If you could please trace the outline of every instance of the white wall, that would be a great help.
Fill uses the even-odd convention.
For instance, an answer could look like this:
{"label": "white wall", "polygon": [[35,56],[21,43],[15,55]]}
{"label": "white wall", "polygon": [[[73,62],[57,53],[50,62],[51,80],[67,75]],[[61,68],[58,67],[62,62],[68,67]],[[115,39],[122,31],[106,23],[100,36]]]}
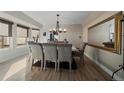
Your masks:
{"label": "white wall", "polygon": [[74,24],[76,25],[67,25],[63,26],[67,29],[67,33],[64,33],[60,34],[60,41],[62,41],[66,38],[69,42],[70,43],[77,47],[81,47],[80,46],[83,42],[82,38],[79,38],[81,36],[82,37],[82,25],[78,24]]}
{"label": "white wall", "polygon": [[[49,30],[51,26],[46,25],[41,28],[40,39],[41,44],[42,43],[47,42],[47,40],[49,37]],[[43,36],[43,33],[46,32],[46,36]]]}
{"label": "white wall", "polygon": [[[122,54],[120,55],[113,53],[103,50],[88,46],[86,48],[85,54],[86,52],[86,55],[99,64],[100,68],[101,67],[111,75],[113,71],[116,71],[114,70],[118,69],[118,65],[123,64],[123,56]],[[88,27],[89,27],[109,17],[118,12],[116,12],[112,11],[114,12],[107,12],[102,15],[96,19],[93,20],[95,21],[92,21],[87,24],[83,26],[83,41],[86,42],[88,41]],[[117,75],[118,76],[123,79],[124,79],[124,71],[120,71]]]}
{"label": "white wall", "polygon": [[[66,28],[68,30],[66,31],[68,32],[59,34],[59,41],[62,41],[66,38],[69,42],[70,43],[76,46],[76,47],[80,47],[80,45],[83,41],[81,37],[80,39],[79,36],[82,36],[82,25],[80,24],[66,24],[68,25],[63,25],[62,28]],[[50,27],[51,29],[51,26],[44,26],[41,30],[41,37],[40,41],[43,42],[47,42],[47,40],[49,37],[49,31],[48,31]],[[43,36],[43,32],[46,32],[47,34],[47,36],[45,37]]]}

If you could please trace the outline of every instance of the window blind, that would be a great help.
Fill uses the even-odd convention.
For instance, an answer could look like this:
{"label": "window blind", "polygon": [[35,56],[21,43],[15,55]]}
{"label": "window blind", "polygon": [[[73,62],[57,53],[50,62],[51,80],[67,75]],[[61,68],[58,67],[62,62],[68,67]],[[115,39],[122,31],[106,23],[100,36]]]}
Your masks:
{"label": "window blind", "polygon": [[9,24],[1,23],[0,21],[0,35],[3,36],[9,36]]}
{"label": "window blind", "polygon": [[17,37],[28,37],[28,29],[21,27],[17,27]]}

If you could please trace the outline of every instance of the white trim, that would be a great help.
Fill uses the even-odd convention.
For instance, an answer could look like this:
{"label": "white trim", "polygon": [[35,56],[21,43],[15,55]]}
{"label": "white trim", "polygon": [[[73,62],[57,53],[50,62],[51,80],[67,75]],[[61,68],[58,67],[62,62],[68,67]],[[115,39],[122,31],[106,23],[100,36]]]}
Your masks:
{"label": "white trim", "polygon": [[[84,53],[85,55],[86,56],[95,63],[103,70],[106,72],[111,76],[113,72],[102,64],[88,55],[89,54]],[[117,80],[122,81],[123,79],[115,74],[114,76],[114,80]]]}

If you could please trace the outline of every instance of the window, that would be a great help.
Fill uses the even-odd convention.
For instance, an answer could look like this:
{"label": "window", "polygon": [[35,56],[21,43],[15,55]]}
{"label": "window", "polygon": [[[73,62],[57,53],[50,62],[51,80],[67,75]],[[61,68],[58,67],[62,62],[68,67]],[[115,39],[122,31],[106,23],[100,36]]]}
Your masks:
{"label": "window", "polygon": [[17,25],[17,40],[16,41],[17,45],[26,45],[28,34],[29,29],[30,28],[19,25]]}
{"label": "window", "polygon": [[114,22],[113,24],[109,24],[109,38],[110,42],[114,42],[115,37],[114,34],[115,36],[114,27]]}
{"label": "window", "polygon": [[31,38],[32,36],[33,41],[38,42],[40,32],[39,29],[32,29],[32,33]]}
{"label": "window", "polygon": [[7,21],[2,19],[0,19],[0,50],[2,48],[6,48],[10,46],[10,38],[12,35],[12,22]]}

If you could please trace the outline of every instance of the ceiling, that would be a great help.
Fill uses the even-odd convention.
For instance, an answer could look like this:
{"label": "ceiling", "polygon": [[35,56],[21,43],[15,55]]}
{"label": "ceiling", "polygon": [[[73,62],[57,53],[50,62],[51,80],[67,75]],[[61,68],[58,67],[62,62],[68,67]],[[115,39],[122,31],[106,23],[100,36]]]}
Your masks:
{"label": "ceiling", "polygon": [[95,18],[96,18],[100,15],[104,13],[104,11],[23,11],[23,13],[30,17],[38,22],[43,25],[55,25],[56,23],[56,14],[60,14],[59,21],[60,19],[60,24],[83,24],[87,22],[87,20],[87,19],[91,19],[89,20],[88,21],[89,21]]}
{"label": "ceiling", "polygon": [[34,25],[38,26],[39,27],[46,26],[44,27],[49,26],[55,26],[56,24],[56,14],[60,14],[59,21],[60,19],[60,25],[62,26],[64,24],[81,24],[83,25],[88,23],[92,21],[107,11],[3,11],[6,13],[18,18],[33,24]]}

